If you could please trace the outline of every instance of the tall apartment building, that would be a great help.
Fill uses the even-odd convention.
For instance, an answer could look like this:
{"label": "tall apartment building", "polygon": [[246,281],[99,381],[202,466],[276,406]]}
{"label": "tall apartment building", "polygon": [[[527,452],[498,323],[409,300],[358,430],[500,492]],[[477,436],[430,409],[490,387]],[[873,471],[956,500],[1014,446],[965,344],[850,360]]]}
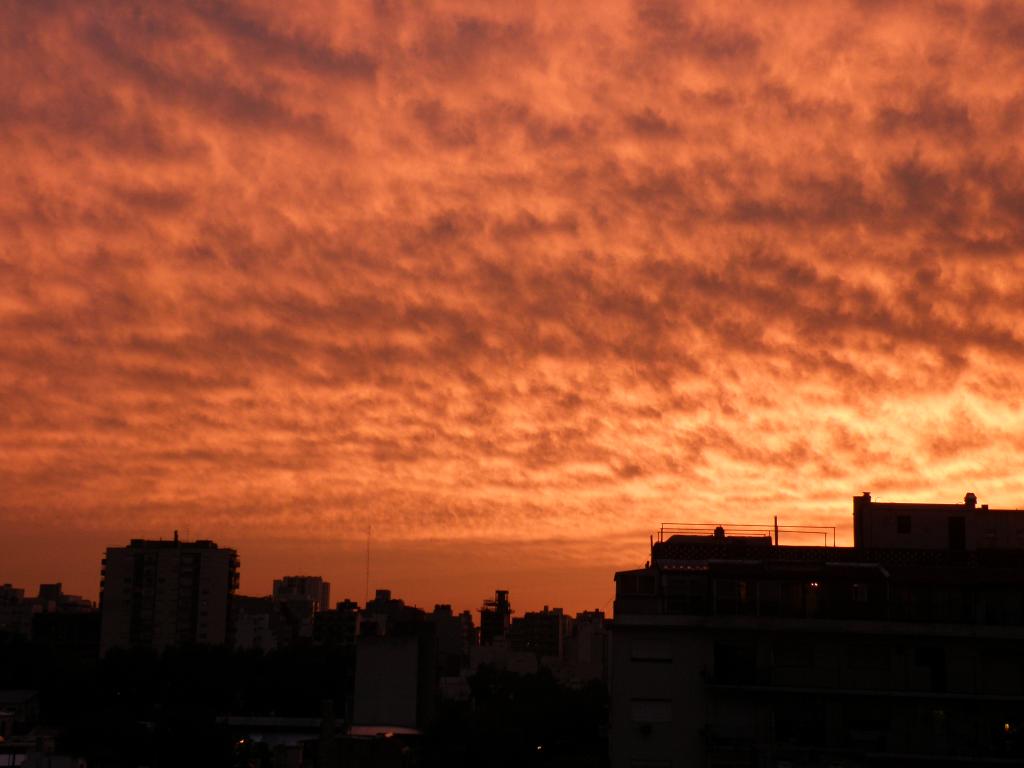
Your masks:
{"label": "tall apartment building", "polygon": [[315,644],[336,648],[354,648],[358,634],[360,615],[360,609],[356,602],[347,599],[337,603],[334,609],[319,611],[314,617],[314,629],[313,638]]}
{"label": "tall apartment building", "polygon": [[286,576],[280,579],[275,579],[273,583],[273,599],[280,602],[297,601],[310,601],[314,613],[330,609],[330,583],[324,581],[320,576]]}
{"label": "tall apartment building", "polygon": [[488,645],[500,638],[507,638],[510,632],[512,611],[509,600],[509,590],[496,590],[494,600],[485,600],[480,612],[480,645]]}
{"label": "tall apartment building", "polygon": [[563,658],[565,642],[570,630],[571,622],[568,616],[559,608],[550,609],[545,605],[543,611],[529,611],[511,621],[509,631],[510,644],[513,650],[531,652],[540,657],[559,659]]}
{"label": "tall apartment building", "polygon": [[109,547],[103,560],[101,588],[101,653],[114,647],[151,648],[158,650],[181,644],[225,644],[231,640],[231,600],[239,582],[239,560],[235,549],[221,548],[209,540],[180,541],[176,531],[172,541],[133,539],[127,547]]}
{"label": "tall apartment building", "polygon": [[774,533],[732,535],[720,526],[709,534],[663,526],[646,568],[617,573],[610,665],[612,766],[618,767],[745,766],[827,766],[1024,764],[1024,511],[987,509],[968,493],[963,504],[902,504],[874,502],[868,494],[854,498],[854,546],[780,546]]}

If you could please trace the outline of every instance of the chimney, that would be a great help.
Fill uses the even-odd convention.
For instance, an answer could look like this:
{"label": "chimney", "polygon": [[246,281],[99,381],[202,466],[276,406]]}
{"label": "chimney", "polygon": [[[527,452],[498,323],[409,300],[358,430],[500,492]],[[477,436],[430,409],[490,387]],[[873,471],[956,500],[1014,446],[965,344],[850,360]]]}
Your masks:
{"label": "chimney", "polygon": [[173,539],[174,543],[178,543],[179,539],[178,530],[174,530]]}
{"label": "chimney", "polygon": [[965,495],[964,500],[965,505],[968,509],[972,509],[976,508],[977,502],[977,497],[973,492],[969,492]]}

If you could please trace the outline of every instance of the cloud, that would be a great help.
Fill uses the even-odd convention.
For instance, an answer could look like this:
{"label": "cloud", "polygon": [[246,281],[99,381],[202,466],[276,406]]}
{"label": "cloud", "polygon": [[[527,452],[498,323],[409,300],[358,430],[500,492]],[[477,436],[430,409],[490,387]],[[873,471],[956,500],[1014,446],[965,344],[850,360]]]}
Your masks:
{"label": "cloud", "polygon": [[[572,541],[609,563],[643,561],[643,531],[669,518],[845,524],[849,496],[869,487],[881,498],[959,499],[968,486],[991,504],[1019,505],[1021,322],[1020,250],[1024,215],[1015,5],[973,2],[932,7],[853,2],[821,6],[651,2],[594,4],[584,14],[561,6],[466,8],[457,3],[280,6],[262,2],[171,2],[132,11],[117,4],[32,3],[4,9],[0,139],[0,522],[55,532],[152,532],[183,524],[220,540],[270,535],[306,548],[325,535],[354,547],[371,521],[398,547],[502,539],[529,571],[530,541]],[[262,579],[275,566],[246,563]]]}

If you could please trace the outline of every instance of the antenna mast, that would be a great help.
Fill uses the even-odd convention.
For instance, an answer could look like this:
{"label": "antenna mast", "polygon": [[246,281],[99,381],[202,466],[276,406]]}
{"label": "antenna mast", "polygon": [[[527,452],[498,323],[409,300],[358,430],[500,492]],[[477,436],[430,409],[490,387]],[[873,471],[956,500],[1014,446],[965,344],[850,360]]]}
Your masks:
{"label": "antenna mast", "polygon": [[370,563],[370,547],[372,531],[372,525],[367,528],[366,558],[365,569],[364,604],[364,608],[368,602]]}

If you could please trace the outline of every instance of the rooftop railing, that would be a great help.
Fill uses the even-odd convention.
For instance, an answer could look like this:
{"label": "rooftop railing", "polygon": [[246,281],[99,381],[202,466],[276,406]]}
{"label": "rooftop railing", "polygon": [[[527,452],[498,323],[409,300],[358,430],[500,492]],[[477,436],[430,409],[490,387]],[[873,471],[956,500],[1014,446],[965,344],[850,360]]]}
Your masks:
{"label": "rooftop railing", "polygon": [[813,526],[809,525],[793,526],[720,523],[662,523],[658,533],[658,542],[663,542],[675,535],[698,536],[714,536],[719,528],[723,530],[725,537],[769,537],[776,546],[785,538],[787,544],[820,544],[836,547],[836,528],[832,526]]}

